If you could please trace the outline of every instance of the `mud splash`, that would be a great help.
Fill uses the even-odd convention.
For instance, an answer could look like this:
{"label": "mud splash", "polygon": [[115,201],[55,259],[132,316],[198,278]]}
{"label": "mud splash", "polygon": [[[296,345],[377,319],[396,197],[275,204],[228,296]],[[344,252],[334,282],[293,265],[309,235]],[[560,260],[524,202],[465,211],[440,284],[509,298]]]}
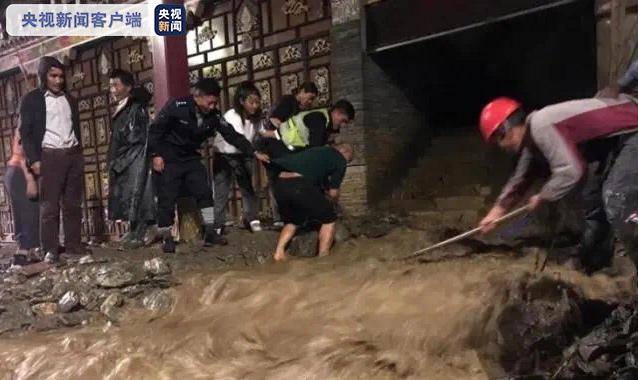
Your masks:
{"label": "mud splash", "polygon": [[[0,339],[0,378],[15,379],[404,379],[486,379],[487,375],[474,348],[472,331],[480,330],[490,309],[499,298],[503,283],[529,272],[534,267],[534,258],[513,253],[489,254],[442,262],[417,265],[387,261],[430,243],[422,232],[399,229],[384,238],[373,240],[363,238],[345,242],[329,258],[301,260],[228,271],[192,271],[178,276],[183,285],[171,290],[175,300],[171,310],[163,315],[132,314],[122,326],[90,326],[80,330],[57,331],[47,334],[29,334],[17,339]],[[549,266],[547,273],[579,287],[588,298],[619,300],[627,295],[628,281],[626,277],[611,278],[601,275],[589,278],[561,266]]]}

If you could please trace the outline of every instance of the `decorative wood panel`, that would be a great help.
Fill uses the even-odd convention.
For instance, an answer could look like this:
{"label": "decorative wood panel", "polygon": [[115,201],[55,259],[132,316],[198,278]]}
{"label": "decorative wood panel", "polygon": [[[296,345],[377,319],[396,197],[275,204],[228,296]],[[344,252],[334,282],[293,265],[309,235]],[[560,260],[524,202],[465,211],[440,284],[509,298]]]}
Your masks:
{"label": "decorative wood panel", "polygon": [[[321,90],[317,106],[330,103],[329,35],[330,23],[330,4],[328,0],[229,0],[217,3],[213,14],[187,36],[187,46],[191,81],[195,82],[202,77],[215,77],[223,87],[221,105],[224,111],[230,107],[235,88],[241,81],[252,80],[262,93],[262,107],[266,117],[271,108],[282,95],[290,93],[305,80],[313,80]],[[265,171],[261,165],[256,165],[254,182],[261,200],[261,211],[269,217],[270,210]],[[236,220],[241,213],[241,196],[239,190],[235,187],[230,206],[230,212]],[[212,167],[213,154],[211,145],[204,148],[205,161],[210,171]]]}
{"label": "decorative wood panel", "polygon": [[[262,94],[262,105],[265,115],[282,95],[290,93],[305,80],[313,80],[321,90],[317,105],[327,104],[330,100],[329,34],[330,24],[330,5],[328,0],[230,0],[217,3],[213,14],[187,36],[189,78],[192,83],[202,77],[213,77],[219,80],[223,88],[221,104],[223,110],[228,109],[236,86],[243,80],[253,80]],[[108,73],[113,67],[132,71],[138,81],[153,94],[152,57],[147,42],[142,39],[119,38],[103,41],[96,45],[81,45],[77,47],[77,58],[70,62],[67,72],[67,87],[70,93],[78,99],[85,166],[83,212],[83,234],[90,240],[100,240],[122,234],[127,229],[124,224],[107,221],[108,178],[106,158],[111,130],[109,109],[111,104],[108,88]],[[12,131],[18,124],[18,101],[27,91],[27,83],[21,73],[14,71],[0,78],[0,176],[4,173],[10,150]],[[0,235],[11,240],[13,231],[11,212],[4,189],[0,187]],[[267,215],[270,209],[265,172],[260,165],[256,165],[255,176],[256,187],[260,195],[262,212]],[[241,210],[241,196],[237,188],[230,202],[232,216],[237,217]],[[211,171],[213,158],[212,147],[206,145],[203,149],[205,163]],[[152,118],[155,108],[152,103],[149,107]]]}
{"label": "decorative wood panel", "polygon": [[[0,176],[3,180],[7,168],[6,164],[11,155],[11,144],[14,133],[19,124],[19,100],[28,90],[27,84],[20,72],[16,70],[0,77]],[[5,240],[13,240],[13,236],[14,230],[12,212],[7,192],[3,185],[0,185],[0,239]]]}

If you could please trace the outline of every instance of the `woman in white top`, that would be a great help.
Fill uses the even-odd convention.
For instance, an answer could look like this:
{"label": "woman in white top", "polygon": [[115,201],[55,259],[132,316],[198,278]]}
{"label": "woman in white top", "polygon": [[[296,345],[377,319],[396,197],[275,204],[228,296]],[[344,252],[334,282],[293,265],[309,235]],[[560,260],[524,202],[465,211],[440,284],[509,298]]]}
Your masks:
{"label": "woman in white top", "polygon": [[[257,217],[258,209],[258,200],[252,182],[252,178],[254,163],[253,157],[244,155],[236,148],[224,140],[222,136],[218,134],[214,141],[214,149],[215,153],[213,169],[214,178],[213,182],[214,194],[215,226],[220,233],[226,221],[229,195],[232,190],[232,177],[234,176],[242,194],[243,221],[246,228],[253,232],[261,231],[261,225]],[[261,113],[261,96],[257,88],[250,82],[243,82],[237,88],[233,100],[233,108],[224,114],[225,120],[233,126],[235,130],[246,137],[249,141],[253,141],[260,125]]]}

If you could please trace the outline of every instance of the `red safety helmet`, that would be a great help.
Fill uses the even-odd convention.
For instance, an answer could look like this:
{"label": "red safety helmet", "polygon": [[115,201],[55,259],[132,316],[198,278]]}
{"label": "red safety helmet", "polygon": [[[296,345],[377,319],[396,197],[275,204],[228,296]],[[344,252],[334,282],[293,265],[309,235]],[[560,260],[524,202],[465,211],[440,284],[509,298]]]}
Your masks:
{"label": "red safety helmet", "polygon": [[493,100],[484,107],[481,113],[479,125],[480,131],[485,141],[489,141],[492,136],[511,115],[522,107],[521,103],[513,99],[505,97],[500,97]]}

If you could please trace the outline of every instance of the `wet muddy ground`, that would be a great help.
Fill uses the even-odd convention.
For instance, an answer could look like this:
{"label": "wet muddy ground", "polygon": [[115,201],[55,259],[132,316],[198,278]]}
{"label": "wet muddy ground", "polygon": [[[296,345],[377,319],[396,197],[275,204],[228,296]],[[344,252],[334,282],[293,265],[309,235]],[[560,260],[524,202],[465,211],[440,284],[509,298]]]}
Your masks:
{"label": "wet muddy ground", "polygon": [[[29,331],[0,336],[0,379],[436,379],[494,379],[502,368],[498,348],[499,321],[494,314],[516,301],[514,289],[531,283],[520,293],[530,297],[538,283],[587,299],[616,303],[631,297],[633,271],[620,259],[616,275],[600,274],[589,277],[551,259],[542,275],[534,272],[543,249],[487,246],[455,245],[440,252],[429,262],[401,262],[394,259],[437,241],[440,234],[395,225],[378,233],[354,233],[358,236],[342,240],[328,258],[297,258],[285,263],[273,263],[269,256],[276,237],[275,231],[253,234],[236,230],[229,235],[230,245],[219,249],[182,245],[175,256],[161,255],[158,247],[123,253],[112,249],[96,249],[96,263],[83,264],[90,267],[118,263],[140,269],[141,283],[154,285],[135,297],[124,296],[113,321],[98,310],[76,327],[59,326],[50,331]],[[170,273],[157,275],[143,271],[145,260],[160,257],[170,266]],[[167,297],[154,309],[143,299],[157,288]],[[152,281],[157,277],[166,279],[163,283]],[[108,292],[123,292],[122,286]]]}

